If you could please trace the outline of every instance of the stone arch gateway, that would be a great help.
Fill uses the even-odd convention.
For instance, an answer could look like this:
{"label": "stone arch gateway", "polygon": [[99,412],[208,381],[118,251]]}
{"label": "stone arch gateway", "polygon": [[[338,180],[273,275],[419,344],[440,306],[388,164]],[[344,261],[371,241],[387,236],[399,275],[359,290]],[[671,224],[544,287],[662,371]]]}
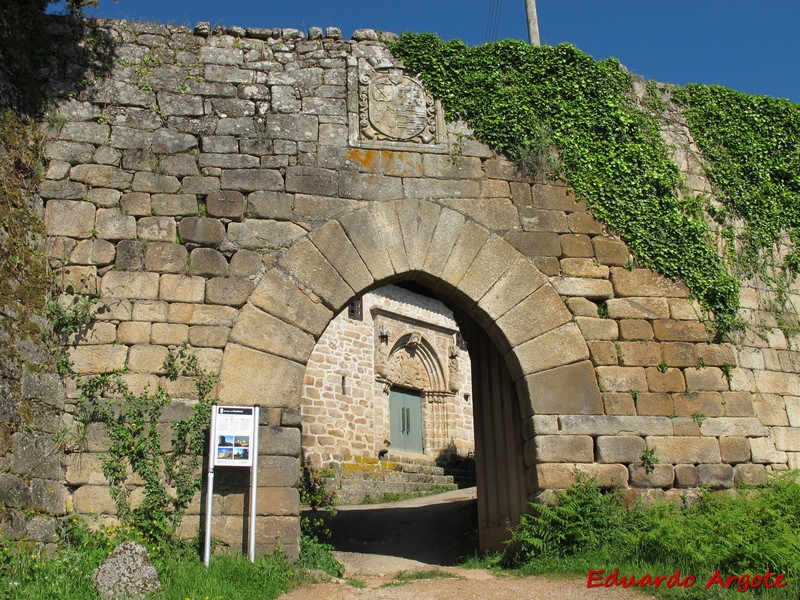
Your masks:
{"label": "stone arch gateway", "polygon": [[[493,544],[527,501],[569,486],[581,472],[595,477],[601,486],[621,488],[626,496],[676,500],[704,485],[716,489],[765,482],[770,473],[800,467],[800,354],[797,336],[766,327],[771,317],[752,282],[743,284],[741,318],[757,326],[737,345],[712,341],[701,309],[685,285],[637,265],[629,250],[562,181],[539,180],[476,139],[462,123],[446,123],[440,105],[370,30],[343,40],[338,30],[191,28],[115,21],[92,21],[89,30],[113,46],[114,67],[89,74],[76,86],[74,56],[55,60],[49,77],[60,91],[48,127],[46,180],[39,185],[47,237],[46,256],[66,305],[76,293],[96,296],[102,309],[83,337],[66,342],[74,373],[83,378],[120,370],[133,392],[162,385],[175,401],[164,420],[190,412],[197,392],[188,380],[169,380],[162,364],[170,351],[187,345],[205,369],[218,376],[221,402],[263,405],[257,539],[261,551],[299,552],[300,396],[309,355],[336,313],[361,294],[395,282],[425,288],[454,311],[475,363],[481,364],[478,438],[484,442],[485,545]],[[0,424],[1,452],[15,485],[31,492],[53,516],[73,511],[112,522],[119,517],[100,463],[110,446],[101,422],[90,424],[83,447],[50,448],[45,469],[31,459],[59,427],[74,424],[79,392],[70,384],[44,411],[50,418],[27,423],[38,433]],[[213,535],[232,548],[242,547],[245,482],[236,474],[219,475],[222,513],[215,516]],[[663,128],[692,192],[711,193],[700,158],[678,108],[673,107]],[[196,536],[204,508],[199,494],[188,508],[179,533]],[[72,33],[54,20],[52,43]],[[25,378],[20,389],[31,395],[45,395]],[[139,497],[143,487],[131,479],[132,497]],[[643,465],[645,452],[660,463]]]}
{"label": "stone arch gateway", "polygon": [[[531,260],[496,235],[453,210],[428,202],[389,201],[377,203],[321,226],[293,244],[264,277],[240,313],[223,356],[220,378],[220,398],[227,403],[253,403],[254,396],[277,408],[299,408],[305,368],[314,343],[333,317],[354,297],[391,281],[414,280],[422,283],[454,305],[472,323],[468,334],[481,358],[472,367],[477,376],[476,405],[481,402],[484,423],[476,426],[478,448],[490,448],[496,474],[490,487],[485,470],[479,476],[482,545],[495,548],[506,533],[508,523],[514,523],[538,490],[534,452],[524,452],[523,430],[534,436],[533,414],[552,409],[573,414],[602,414],[602,401],[586,343],[565,304]],[[492,402],[515,404],[493,412]],[[507,446],[496,441],[516,438],[518,442]]]}

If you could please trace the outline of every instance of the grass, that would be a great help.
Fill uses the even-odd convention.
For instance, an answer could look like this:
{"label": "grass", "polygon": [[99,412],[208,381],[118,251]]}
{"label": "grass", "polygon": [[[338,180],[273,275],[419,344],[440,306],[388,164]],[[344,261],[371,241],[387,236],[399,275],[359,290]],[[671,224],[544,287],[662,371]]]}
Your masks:
{"label": "grass", "polygon": [[[722,492],[705,491],[697,502],[678,505],[663,503],[625,508],[619,493],[603,493],[593,481],[581,481],[558,494],[554,503],[537,507],[534,513],[523,517],[504,553],[471,562],[470,566],[499,566],[521,575],[554,574],[586,577],[587,584],[601,584],[612,574],[611,584],[636,581],[639,587],[660,597],[688,599],[737,598],[750,587],[757,587],[751,593],[774,600],[796,600],[800,595],[800,487],[796,472],[774,477],[766,486]],[[767,571],[784,576],[787,585],[764,590],[764,575]],[[669,576],[674,574],[671,587],[666,587]],[[774,575],[768,580],[773,586],[777,582]],[[665,578],[655,587],[657,576]],[[675,585],[675,579],[681,580],[684,585]]]}
{"label": "grass", "polygon": [[456,578],[456,576],[448,572],[437,569],[428,569],[430,570],[406,571],[401,571],[391,581],[384,584],[380,587],[396,587],[404,585],[412,581],[431,579],[448,578]]}

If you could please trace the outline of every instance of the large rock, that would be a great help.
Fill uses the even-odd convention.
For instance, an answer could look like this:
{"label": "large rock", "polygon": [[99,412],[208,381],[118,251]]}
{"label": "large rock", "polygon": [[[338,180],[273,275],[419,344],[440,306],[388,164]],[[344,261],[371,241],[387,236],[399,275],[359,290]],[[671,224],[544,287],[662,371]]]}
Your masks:
{"label": "large rock", "polygon": [[92,576],[93,584],[102,598],[117,599],[145,599],[148,593],[158,590],[161,586],[157,573],[148,557],[146,548],[135,542],[127,541],[118,546],[107,560],[102,563],[95,571]]}

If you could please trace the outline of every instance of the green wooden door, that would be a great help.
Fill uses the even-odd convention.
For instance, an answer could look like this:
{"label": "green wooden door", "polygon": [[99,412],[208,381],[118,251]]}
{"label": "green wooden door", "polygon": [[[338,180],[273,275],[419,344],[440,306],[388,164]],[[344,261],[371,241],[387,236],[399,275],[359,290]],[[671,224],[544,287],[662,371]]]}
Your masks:
{"label": "green wooden door", "polygon": [[408,452],[423,453],[421,402],[421,396],[419,392],[403,389],[392,389],[390,395],[390,424],[391,436],[390,440],[394,449]]}

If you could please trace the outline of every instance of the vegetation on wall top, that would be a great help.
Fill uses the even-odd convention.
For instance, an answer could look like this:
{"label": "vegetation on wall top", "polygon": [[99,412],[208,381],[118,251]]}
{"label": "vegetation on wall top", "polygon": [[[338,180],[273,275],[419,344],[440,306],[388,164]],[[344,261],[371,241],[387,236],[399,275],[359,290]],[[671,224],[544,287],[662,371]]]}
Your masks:
{"label": "vegetation on wall top", "polygon": [[[615,59],[598,62],[569,44],[537,47],[512,39],[471,48],[458,40],[445,43],[433,34],[405,34],[389,48],[409,67],[419,72],[428,90],[442,101],[449,119],[466,121],[481,141],[489,144],[526,166],[542,167],[555,148],[560,164],[549,166],[549,175],[563,177],[599,218],[623,237],[640,264],[685,282],[704,308],[715,314],[711,325],[718,339],[737,327],[740,281],[736,278],[748,272],[731,264],[736,255],[720,256],[707,209],[712,207],[707,198],[684,191],[678,166],[672,161],[659,129],[660,100],[651,95],[652,110],[642,110],[631,92],[631,77]],[[755,209],[750,213],[737,209],[730,214],[762,223],[749,229],[749,239],[772,240],[788,223],[761,214],[755,199],[762,192],[753,190],[749,204]],[[717,186],[740,185],[741,181],[720,176],[711,179]],[[686,97],[697,107],[700,87],[690,89]],[[736,155],[716,154],[709,159],[736,160]],[[789,172],[785,168],[774,171],[789,181]],[[699,116],[689,122],[704,125]],[[785,132],[787,144],[792,131]]]}

